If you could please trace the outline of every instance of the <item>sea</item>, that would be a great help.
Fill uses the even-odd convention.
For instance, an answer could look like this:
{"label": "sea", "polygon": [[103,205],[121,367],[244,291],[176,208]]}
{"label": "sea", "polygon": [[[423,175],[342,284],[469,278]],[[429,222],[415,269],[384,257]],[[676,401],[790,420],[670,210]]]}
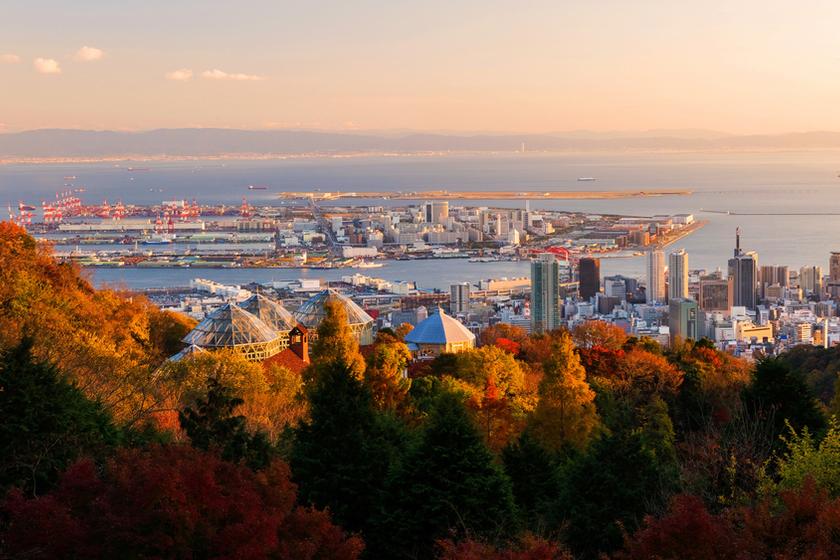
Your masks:
{"label": "sea", "polygon": [[[736,228],[740,228],[742,249],[757,251],[760,264],[786,264],[793,268],[817,264],[827,271],[830,251],[840,249],[840,151],[793,151],[789,152],[556,154],[534,153],[417,156],[319,157],[265,160],[130,162],[86,164],[0,164],[0,203],[14,206],[20,201],[38,206],[42,200],[50,200],[69,183],[86,189],[82,196],[85,203],[117,202],[151,204],[164,200],[195,199],[202,203],[239,205],[244,197],[253,205],[282,204],[277,195],[290,191],[393,192],[423,190],[480,191],[620,191],[689,190],[692,194],[606,199],[529,201],[530,208],[641,216],[690,213],[708,224],[668,249],[686,248],[691,268],[723,269],[734,248]],[[445,289],[454,282],[529,275],[528,262],[469,263],[465,260],[390,261],[383,268],[363,270],[249,269],[100,269],[88,271],[96,285],[144,288],[187,285],[197,275],[232,284],[317,277],[331,280],[354,271],[391,280],[415,280],[421,289]],[[603,258],[602,274],[644,275],[643,258]],[[466,200],[470,206],[523,207],[524,200]],[[381,199],[358,199],[357,204],[389,204]],[[266,190],[248,190],[248,185],[266,186]],[[594,177],[596,181],[580,182],[578,177]]]}

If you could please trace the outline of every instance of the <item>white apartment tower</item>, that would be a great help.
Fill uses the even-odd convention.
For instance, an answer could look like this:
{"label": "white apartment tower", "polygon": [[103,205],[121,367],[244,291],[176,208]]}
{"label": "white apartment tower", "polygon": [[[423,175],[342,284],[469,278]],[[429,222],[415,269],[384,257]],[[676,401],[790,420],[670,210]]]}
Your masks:
{"label": "white apartment tower", "polygon": [[668,295],[668,300],[683,299],[688,299],[688,254],[683,248],[678,251],[674,252],[669,255],[669,269],[668,276],[669,280]]}
{"label": "white apartment tower", "polygon": [[647,259],[647,276],[646,299],[647,303],[664,302],[665,298],[664,271],[665,265],[664,252],[660,249],[652,249],[648,252]]}

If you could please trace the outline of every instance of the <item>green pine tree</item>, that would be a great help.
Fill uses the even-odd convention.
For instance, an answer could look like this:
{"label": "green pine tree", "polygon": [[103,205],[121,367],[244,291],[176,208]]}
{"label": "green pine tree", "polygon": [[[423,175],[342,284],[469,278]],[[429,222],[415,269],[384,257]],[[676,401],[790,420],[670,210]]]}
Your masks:
{"label": "green pine tree", "polygon": [[640,413],[642,426],[636,429],[617,432],[603,436],[591,444],[586,453],[570,460],[560,471],[562,489],[555,508],[559,515],[558,523],[566,527],[566,542],[580,558],[597,558],[603,553],[610,553],[621,545],[624,531],[632,534],[639,526],[645,515],[660,512],[678,486],[678,472],[673,443],[673,428],[663,401],[657,400]]}
{"label": "green pine tree", "polygon": [[296,429],[290,460],[294,480],[299,486],[299,495],[302,502],[329,509],[335,521],[348,530],[361,531],[366,535],[381,502],[383,486],[391,464],[398,458],[407,436],[403,424],[389,415],[376,412],[369,390],[346,363],[339,362],[321,369],[308,394],[310,402],[310,418]]}
{"label": "green pine tree", "polygon": [[189,406],[179,413],[179,421],[194,447],[204,450],[218,450],[224,459],[235,462],[243,461],[249,466],[255,469],[260,469],[268,466],[275,452],[267,436],[261,432],[250,434],[246,427],[246,418],[241,415],[234,415],[235,410],[245,401],[233,395],[233,391],[213,378],[209,378],[207,384],[208,390],[205,398],[199,400],[194,408]]}
{"label": "green pine tree", "polygon": [[520,518],[529,530],[540,535],[548,534],[557,529],[552,509],[560,488],[557,474],[558,462],[556,455],[543,448],[527,429],[516,442],[509,445],[504,449],[502,455],[505,471],[511,480],[514,495]]}
{"label": "green pine tree", "polygon": [[447,537],[469,535],[485,539],[504,539],[515,526],[516,512],[510,481],[494,460],[475,428],[459,395],[441,394],[432,412],[420,441],[407,455],[393,474],[388,485],[389,497],[382,532],[385,539],[382,551],[376,550],[377,542],[370,543],[377,554],[390,557],[423,558],[432,557],[436,540]]}
{"label": "green pine tree", "polygon": [[774,440],[786,432],[786,421],[796,432],[806,428],[813,434],[821,434],[827,427],[826,418],[812,391],[799,373],[793,371],[788,363],[778,358],[767,358],[757,364],[750,384],[744,391],[743,396],[747,411],[756,414],[761,419],[772,419],[774,426]]}
{"label": "green pine tree", "polygon": [[31,354],[31,343],[27,340],[6,353],[0,363],[0,458],[0,494],[13,485],[32,495],[43,493],[69,464],[81,456],[103,457],[121,442],[121,433],[114,425],[110,416],[100,405],[87,399],[80,390],[63,379],[54,366],[34,360]]}

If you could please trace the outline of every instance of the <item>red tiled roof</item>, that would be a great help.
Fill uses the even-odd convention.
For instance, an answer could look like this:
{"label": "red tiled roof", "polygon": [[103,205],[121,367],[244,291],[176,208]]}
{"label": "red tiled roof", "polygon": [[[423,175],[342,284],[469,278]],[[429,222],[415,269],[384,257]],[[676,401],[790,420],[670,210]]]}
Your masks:
{"label": "red tiled roof", "polygon": [[294,373],[301,374],[308,364],[301,359],[294,351],[288,348],[283,351],[267,359],[262,362],[263,367],[267,369],[272,365],[278,365],[288,369]]}

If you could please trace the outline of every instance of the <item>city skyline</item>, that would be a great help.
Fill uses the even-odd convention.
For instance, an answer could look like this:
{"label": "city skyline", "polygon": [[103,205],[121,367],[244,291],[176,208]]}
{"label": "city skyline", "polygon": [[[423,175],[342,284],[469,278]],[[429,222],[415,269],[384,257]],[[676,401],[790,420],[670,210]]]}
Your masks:
{"label": "city skyline", "polygon": [[541,2],[525,11],[500,2],[365,4],[348,6],[332,1],[306,5],[251,0],[235,7],[225,2],[114,4],[98,0],[79,1],[73,10],[54,0],[34,5],[17,0],[6,3],[0,29],[0,78],[6,86],[0,96],[0,130],[13,131],[49,127],[128,130],[191,126],[272,129],[495,131],[534,133],[577,130],[616,131],[662,129],[720,130],[729,133],[774,133],[809,130],[840,130],[840,116],[832,109],[840,87],[836,74],[840,38],[834,29],[840,10],[833,2],[779,3],[770,6],[751,0],[732,5],[721,0],[690,7],[657,0],[636,5]]}

